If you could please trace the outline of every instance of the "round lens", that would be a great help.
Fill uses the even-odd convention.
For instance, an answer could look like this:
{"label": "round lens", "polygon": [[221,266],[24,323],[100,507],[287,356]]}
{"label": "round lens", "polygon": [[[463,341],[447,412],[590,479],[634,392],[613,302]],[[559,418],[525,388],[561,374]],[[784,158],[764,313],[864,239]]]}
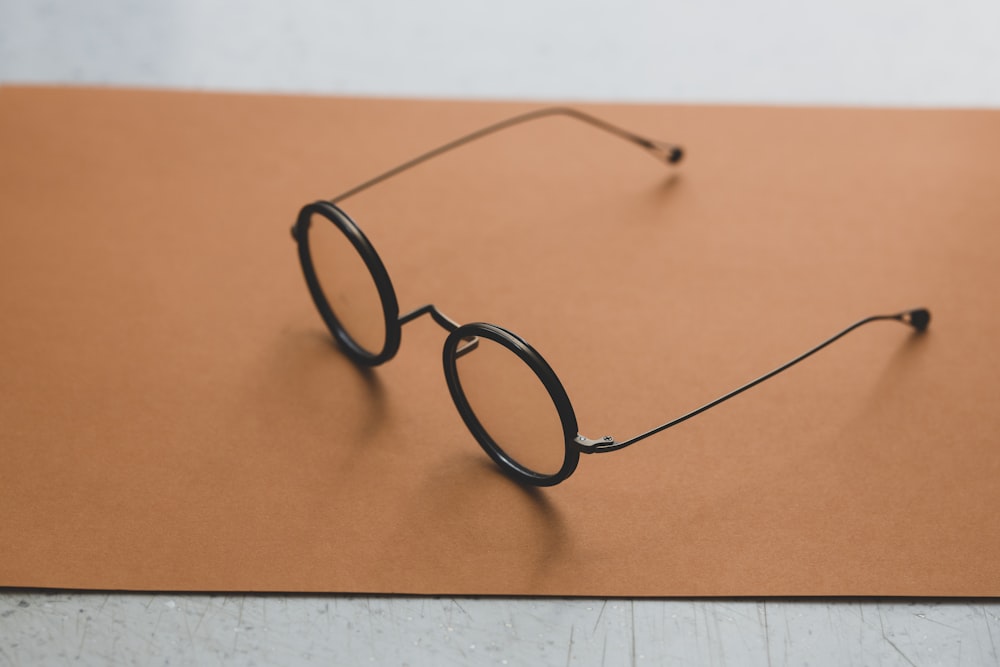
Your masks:
{"label": "round lens", "polygon": [[476,348],[455,359],[458,380],[468,405],[484,431],[498,448],[508,457],[524,468],[541,475],[554,475],[562,469],[566,455],[566,438],[560,417],[552,398],[539,377],[527,363],[505,346],[482,336]]}
{"label": "round lens", "polygon": [[328,305],[342,329],[359,347],[373,355],[381,351],[386,341],[386,323],[383,305],[376,282],[363,257],[345,233],[333,221],[318,213],[312,213],[308,235],[308,246],[314,272]]}

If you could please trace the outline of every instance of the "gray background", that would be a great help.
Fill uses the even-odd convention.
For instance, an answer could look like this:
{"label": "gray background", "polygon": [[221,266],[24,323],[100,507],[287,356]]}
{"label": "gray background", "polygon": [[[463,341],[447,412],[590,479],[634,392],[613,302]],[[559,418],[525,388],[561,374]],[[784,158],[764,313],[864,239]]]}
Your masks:
{"label": "gray background", "polygon": [[[59,1],[0,0],[0,82],[88,83],[228,90],[506,99],[1000,107],[1000,1],[988,0],[808,3],[785,0],[674,2],[627,0],[615,3],[513,0],[493,2],[435,0],[238,2],[185,0],[158,3],[121,0]],[[1000,665],[1000,604],[991,600],[573,600],[336,596],[121,594],[0,590],[0,665],[84,663],[387,664],[554,664],[787,664]]]}

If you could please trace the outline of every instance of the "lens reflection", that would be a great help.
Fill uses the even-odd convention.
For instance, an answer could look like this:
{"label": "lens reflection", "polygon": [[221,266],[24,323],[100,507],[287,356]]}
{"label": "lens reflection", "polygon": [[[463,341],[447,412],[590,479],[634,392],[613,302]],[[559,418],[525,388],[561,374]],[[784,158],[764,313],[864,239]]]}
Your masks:
{"label": "lens reflection", "polygon": [[374,279],[363,258],[347,236],[330,220],[318,213],[313,213],[309,230],[309,250],[315,273],[327,302],[343,329],[357,345],[372,354],[378,354],[383,348],[386,338],[386,329],[383,305]]}
{"label": "lens reflection", "polygon": [[484,429],[503,451],[523,467],[542,475],[553,475],[562,468],[565,457],[565,436],[558,412],[548,392],[533,369],[512,351],[495,341],[481,337],[477,348],[455,360],[462,390],[471,409]]}

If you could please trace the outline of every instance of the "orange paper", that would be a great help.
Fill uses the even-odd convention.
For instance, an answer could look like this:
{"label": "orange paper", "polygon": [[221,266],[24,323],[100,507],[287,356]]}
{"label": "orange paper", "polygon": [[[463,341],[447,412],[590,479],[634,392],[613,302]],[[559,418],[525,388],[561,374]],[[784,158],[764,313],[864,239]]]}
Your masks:
{"label": "orange paper", "polygon": [[547,358],[567,389],[584,435],[626,438],[689,410],[780,364],[862,316],[924,305],[934,312],[930,330],[922,337],[895,323],[870,324],[794,369],[687,423],[620,452],[584,457],[574,477],[554,489],[524,489],[500,474],[465,429],[450,400],[440,364],[444,333],[426,317],[405,326],[398,357],[370,373],[353,366],[331,343],[303,282],[289,228],[301,205],[339,192],[436,145],[532,106],[517,104],[338,99],[11,87],[0,89],[0,585],[66,588],[609,596],[875,595],[1000,596],[999,310],[996,306],[1000,252],[1000,113],[977,111],[588,106],[586,110],[648,136],[682,143],[688,154],[675,175],[632,146],[567,119],[540,120],[462,148],[345,202],[384,260],[404,312],[431,301],[459,322],[491,321],[519,333]]}

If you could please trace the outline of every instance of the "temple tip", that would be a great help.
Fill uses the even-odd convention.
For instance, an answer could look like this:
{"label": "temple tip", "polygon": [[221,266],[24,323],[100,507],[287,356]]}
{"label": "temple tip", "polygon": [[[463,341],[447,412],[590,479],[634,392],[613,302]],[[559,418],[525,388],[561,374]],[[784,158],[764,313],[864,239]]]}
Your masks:
{"label": "temple tip", "polygon": [[641,137],[635,137],[633,141],[647,150],[659,160],[663,160],[670,165],[676,164],[682,160],[684,156],[684,151],[682,147],[673,144]]}
{"label": "temple tip", "polygon": [[927,329],[931,319],[931,315],[928,309],[922,308],[907,311],[904,315],[904,321],[914,328],[917,332],[922,332]]}

